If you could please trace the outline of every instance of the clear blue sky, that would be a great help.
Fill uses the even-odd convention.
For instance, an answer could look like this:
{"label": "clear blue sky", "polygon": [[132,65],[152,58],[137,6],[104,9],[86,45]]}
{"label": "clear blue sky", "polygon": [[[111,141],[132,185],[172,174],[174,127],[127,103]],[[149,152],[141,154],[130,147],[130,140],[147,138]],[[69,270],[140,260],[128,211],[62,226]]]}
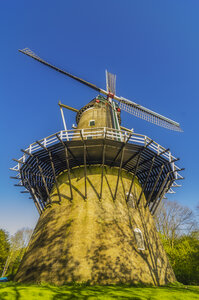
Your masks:
{"label": "clear blue sky", "polygon": [[[8,169],[14,165],[11,159],[21,157],[20,149],[27,147],[30,143],[63,129],[59,109],[57,104],[59,99],[66,104],[79,108],[96,96],[95,92],[89,89],[19,53],[18,49],[28,47],[34,51],[40,56],[54,64],[71,72],[105,89],[105,68],[117,75],[117,94],[135,101],[145,106],[181,123],[184,133],[173,132],[156,126],[122,112],[122,125],[132,128],[137,132],[147,135],[162,145],[171,149],[173,155],[181,158],[179,166],[187,168],[182,174],[187,178],[182,182],[183,186],[177,190],[177,194],[168,196],[170,200],[179,202],[194,209],[199,201],[198,190],[199,181],[198,174],[199,160],[198,156],[199,140],[198,134],[199,104],[199,16],[199,0],[174,0],[104,0],[96,1],[92,0],[54,1],[29,1],[16,0],[12,1],[0,1],[0,36],[1,42],[0,73],[1,125],[1,157],[0,180],[1,184],[0,199],[0,226],[6,229],[12,233],[21,227],[28,226],[32,227],[36,222],[38,215],[33,203],[26,194],[21,194],[19,188],[13,186],[14,182],[9,177],[15,174]],[[75,121],[75,115],[71,112],[65,112],[68,129]]]}

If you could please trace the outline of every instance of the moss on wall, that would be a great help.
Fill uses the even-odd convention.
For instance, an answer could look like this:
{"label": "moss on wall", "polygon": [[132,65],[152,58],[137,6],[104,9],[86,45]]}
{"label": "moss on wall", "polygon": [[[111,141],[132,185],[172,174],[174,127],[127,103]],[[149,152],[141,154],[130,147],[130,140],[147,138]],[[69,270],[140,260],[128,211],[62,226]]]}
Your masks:
{"label": "moss on wall", "polygon": [[[28,249],[24,257],[15,279],[16,281],[31,282],[49,282],[57,284],[62,284],[66,282],[87,282],[94,284],[139,283],[161,285],[175,280],[174,274],[170,266],[164,250],[156,231],[153,219],[149,211],[143,207],[146,201],[143,195],[138,209],[135,205],[141,191],[141,187],[136,177],[133,187],[131,200],[127,203],[126,198],[132,178],[132,174],[122,171],[119,181],[117,195],[114,201],[115,190],[118,174],[118,168],[105,167],[102,198],[100,198],[101,176],[101,166],[89,166],[87,170],[87,199],[85,199],[85,186],[84,167],[71,169],[73,200],[70,199],[70,191],[67,170],[58,176],[59,188],[62,200],[60,204],[55,185],[51,192],[52,204],[44,211],[39,220],[36,227]],[[137,227],[141,230],[144,238],[145,250],[139,251],[134,232]]]}

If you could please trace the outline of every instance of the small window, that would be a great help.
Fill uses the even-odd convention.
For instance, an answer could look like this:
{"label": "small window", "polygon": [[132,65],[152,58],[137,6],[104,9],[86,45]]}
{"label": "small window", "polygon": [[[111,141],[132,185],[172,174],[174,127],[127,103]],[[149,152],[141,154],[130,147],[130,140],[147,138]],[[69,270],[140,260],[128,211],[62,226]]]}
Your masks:
{"label": "small window", "polygon": [[89,126],[94,126],[95,124],[95,120],[90,120],[89,122]]}
{"label": "small window", "polygon": [[92,136],[87,136],[87,140],[93,139],[92,138]]}
{"label": "small window", "polygon": [[127,205],[132,208],[135,208],[135,203],[133,194],[130,193],[129,197],[128,198],[128,193],[126,193]]}
{"label": "small window", "polygon": [[137,244],[139,250],[145,250],[145,248],[143,236],[141,230],[139,228],[135,228],[134,231],[135,236]]}

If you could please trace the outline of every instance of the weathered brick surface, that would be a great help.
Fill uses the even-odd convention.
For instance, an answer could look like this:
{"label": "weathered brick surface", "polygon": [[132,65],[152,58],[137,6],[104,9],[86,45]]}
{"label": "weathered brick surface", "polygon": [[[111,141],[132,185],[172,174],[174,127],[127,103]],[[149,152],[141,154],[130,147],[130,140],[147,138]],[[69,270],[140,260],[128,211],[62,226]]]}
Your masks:
{"label": "weathered brick surface", "polygon": [[[174,281],[175,277],[155,228],[154,221],[148,209],[144,209],[145,198],[143,194],[139,208],[133,208],[139,196],[141,189],[136,178],[132,191],[134,201],[127,203],[126,197],[133,175],[122,171],[118,187],[117,198],[113,200],[117,178],[118,168],[105,167],[102,198],[99,199],[101,179],[101,167],[91,165],[87,170],[88,174],[87,181],[87,199],[84,199],[84,171],[83,167],[73,169],[71,173],[74,197],[71,201],[67,172],[62,173],[58,178],[62,200],[60,204],[55,185],[51,193],[53,202],[52,206],[47,208],[41,216],[36,226],[34,233],[15,279],[16,281],[31,282],[49,282],[57,284],[62,284],[68,282],[88,282],[96,284],[139,283],[159,285]],[[134,228],[138,228],[143,232],[145,246],[145,250],[139,250],[136,241],[134,233]]]}

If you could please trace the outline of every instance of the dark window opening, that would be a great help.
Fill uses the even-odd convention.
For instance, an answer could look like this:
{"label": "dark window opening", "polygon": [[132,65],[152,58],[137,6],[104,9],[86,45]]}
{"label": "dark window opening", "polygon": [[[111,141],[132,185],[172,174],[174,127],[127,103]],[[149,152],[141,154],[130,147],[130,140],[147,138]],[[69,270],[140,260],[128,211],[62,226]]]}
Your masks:
{"label": "dark window opening", "polygon": [[95,120],[90,120],[89,122],[89,126],[94,126],[95,124]]}

